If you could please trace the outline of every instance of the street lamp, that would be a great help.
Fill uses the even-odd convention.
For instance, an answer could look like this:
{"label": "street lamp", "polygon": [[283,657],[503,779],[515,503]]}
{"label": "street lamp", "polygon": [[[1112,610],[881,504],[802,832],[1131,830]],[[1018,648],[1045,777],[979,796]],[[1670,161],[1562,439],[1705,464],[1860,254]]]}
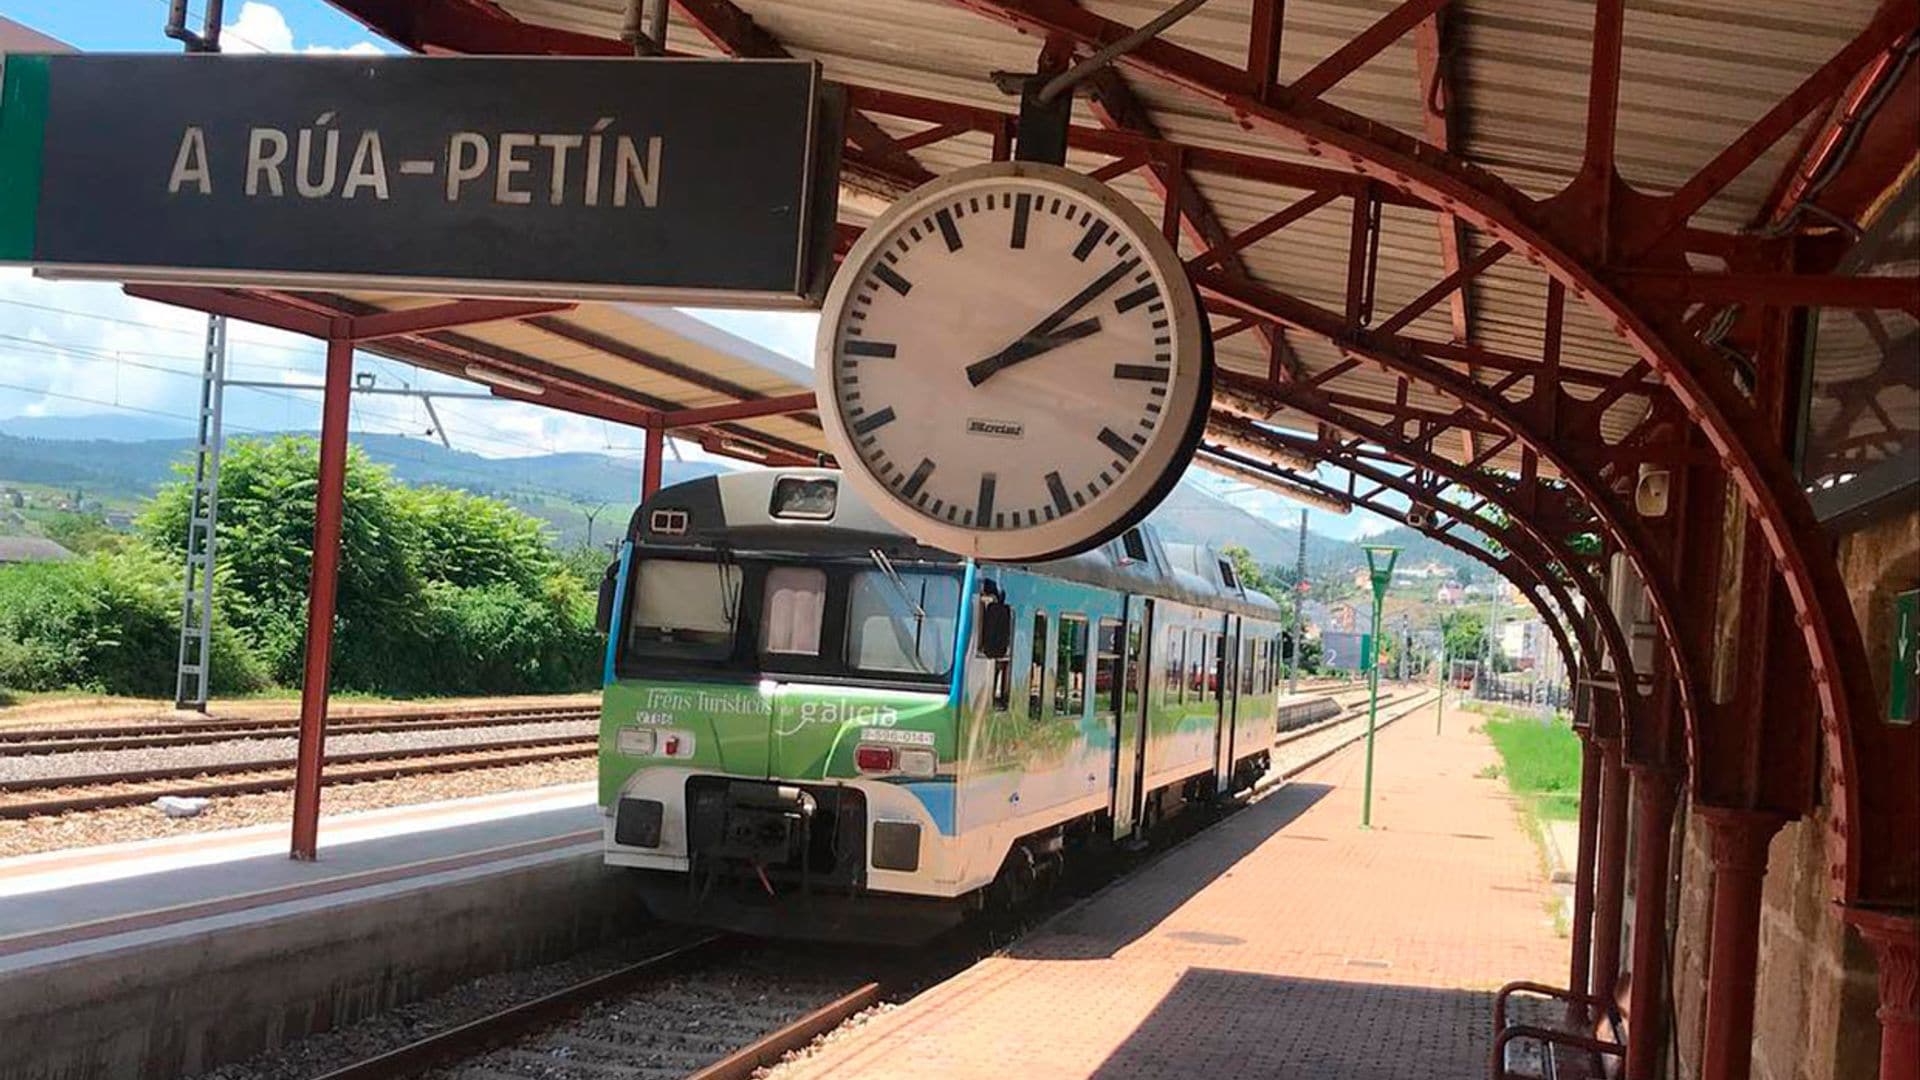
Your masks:
{"label": "street lamp", "polygon": [[1383,603],[1400,549],[1389,545],[1362,545],[1367,557],[1373,599],[1370,648],[1371,653],[1369,710],[1368,717],[1363,797],[1362,828],[1370,828],[1376,718],[1377,714],[1381,628]]}

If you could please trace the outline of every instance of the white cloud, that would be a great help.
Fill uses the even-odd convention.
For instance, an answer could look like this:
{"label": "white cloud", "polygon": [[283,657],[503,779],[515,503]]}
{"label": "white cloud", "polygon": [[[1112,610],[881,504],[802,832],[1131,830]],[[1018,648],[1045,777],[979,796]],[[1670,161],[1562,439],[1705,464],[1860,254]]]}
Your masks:
{"label": "white cloud", "polygon": [[276,6],[256,0],[248,0],[242,6],[236,21],[222,26],[222,48],[230,53],[301,53],[315,55],[347,54],[358,55],[381,55],[388,51],[369,40],[363,40],[343,48],[311,44],[296,48],[293,29]]}

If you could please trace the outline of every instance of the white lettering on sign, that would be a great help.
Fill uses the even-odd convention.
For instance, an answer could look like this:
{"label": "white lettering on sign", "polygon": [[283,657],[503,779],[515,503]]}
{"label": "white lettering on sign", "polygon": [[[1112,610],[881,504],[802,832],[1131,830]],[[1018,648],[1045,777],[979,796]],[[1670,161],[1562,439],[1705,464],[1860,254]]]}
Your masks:
{"label": "white lettering on sign", "polygon": [[[337,113],[329,110],[295,132],[272,127],[250,127],[240,187],[248,198],[286,198],[289,193],[307,199],[370,197],[383,202],[393,197],[393,177],[445,176],[438,186],[449,204],[476,197],[507,206],[531,205],[544,189],[545,204],[656,208],[661,196],[665,139],[608,132],[615,118],[601,116],[586,134],[453,131],[433,156],[401,158],[390,172],[385,138],[379,130],[344,131],[336,125]],[[167,194],[213,196],[218,172],[203,127],[184,127],[167,180]],[[545,169],[544,185],[536,170]]]}
{"label": "white lettering on sign", "polygon": [[168,186],[168,194],[177,194],[186,183],[194,183],[199,194],[207,195],[212,193],[211,176],[207,161],[207,153],[203,131],[199,126],[189,126],[183,133]]}

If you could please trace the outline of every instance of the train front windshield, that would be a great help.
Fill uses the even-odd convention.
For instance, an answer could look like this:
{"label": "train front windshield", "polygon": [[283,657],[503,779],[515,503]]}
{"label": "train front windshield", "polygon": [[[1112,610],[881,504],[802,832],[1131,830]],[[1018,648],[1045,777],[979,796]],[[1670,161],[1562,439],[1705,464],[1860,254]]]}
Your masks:
{"label": "train front windshield", "polygon": [[652,558],[635,561],[629,588],[631,599],[622,652],[622,676],[661,677],[676,674],[760,673],[920,683],[944,682],[951,672],[961,599],[958,567],[895,566],[887,563],[820,565]]}

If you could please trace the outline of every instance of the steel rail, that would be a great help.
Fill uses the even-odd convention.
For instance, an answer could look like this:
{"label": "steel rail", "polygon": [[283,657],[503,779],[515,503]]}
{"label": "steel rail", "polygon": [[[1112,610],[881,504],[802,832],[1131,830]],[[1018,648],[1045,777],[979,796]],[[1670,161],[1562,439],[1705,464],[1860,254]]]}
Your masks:
{"label": "steel rail", "polygon": [[380,1080],[414,1076],[433,1066],[456,1058],[476,1056],[535,1029],[548,1026],[609,995],[625,991],[678,972],[696,961],[704,961],[740,948],[746,939],[723,934],[703,938],[530,1000],[475,1019],[321,1075],[315,1080]]}
{"label": "steel rail", "polygon": [[[589,757],[599,752],[597,740],[580,740],[558,747],[503,753],[487,753],[485,749],[438,748],[440,760],[418,761],[422,755],[401,756],[389,753],[384,761],[327,773],[323,781],[328,785],[364,782]],[[275,776],[208,784],[172,785],[64,798],[0,803],[0,819],[13,819],[148,803],[159,796],[206,797],[263,793],[291,788],[295,780],[290,770],[281,768]],[[156,783],[120,777],[114,783]]]}
{"label": "steel rail", "polygon": [[[35,733],[51,736],[44,741],[0,743],[10,756],[183,746],[211,745],[223,742],[296,737],[298,730],[296,721],[283,724],[236,726],[229,730],[206,730],[142,733],[120,736],[85,736],[71,739],[60,737],[57,729],[35,729]],[[328,724],[328,736],[476,729],[531,724],[582,722],[599,719],[597,707],[570,711],[531,715],[523,714],[479,715],[465,719],[428,719],[336,724]]]}
{"label": "steel rail", "polygon": [[819,1036],[837,1027],[849,1017],[873,1005],[879,999],[881,984],[870,982],[855,990],[810,1012],[754,1042],[691,1074],[688,1080],[748,1080],[758,1069],[775,1064],[787,1053],[805,1047]]}
{"label": "steel rail", "polygon": [[[68,727],[0,728],[0,745],[11,746],[17,742],[49,740],[71,737],[101,737],[226,731],[282,724],[297,724],[297,716],[283,721],[244,717],[179,722],[162,720],[138,721],[132,723]],[[367,712],[343,715],[338,718],[348,723],[426,722],[467,718],[521,717],[535,723],[543,718],[575,714],[598,715],[600,706],[591,705],[520,706],[500,709]]]}
{"label": "steel rail", "polygon": [[[0,780],[0,793],[102,785],[127,782],[147,782],[210,776],[236,775],[295,767],[296,758],[288,757],[279,759],[165,766],[98,773],[19,778]],[[596,734],[537,735],[493,742],[356,751],[326,755],[326,765],[350,764],[461,753],[542,748],[597,740]]]}

